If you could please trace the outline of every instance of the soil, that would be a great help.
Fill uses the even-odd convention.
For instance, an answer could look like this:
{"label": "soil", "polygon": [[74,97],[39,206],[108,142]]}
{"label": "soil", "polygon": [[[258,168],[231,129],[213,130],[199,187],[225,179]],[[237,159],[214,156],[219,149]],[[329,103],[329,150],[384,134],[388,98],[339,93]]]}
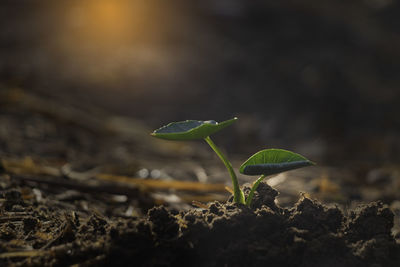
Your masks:
{"label": "soil", "polygon": [[[34,2],[2,0],[0,14],[0,244],[0,266],[353,266],[400,266],[400,153],[399,124],[400,102],[398,64],[400,60],[398,31],[400,3],[396,1],[219,1],[217,5],[210,1],[145,1],[137,6],[134,1],[114,1],[108,7],[130,25],[122,28],[97,17],[96,4],[67,0]],[[151,138],[148,133],[166,122],[190,119],[206,119],[225,120],[237,115],[241,121],[214,139],[227,153],[235,167],[261,147],[281,147],[301,153],[319,164],[315,167],[286,173],[272,178],[260,186],[251,208],[233,203],[224,187],[230,183],[225,171],[215,155],[200,143],[169,143]],[[238,175],[239,183],[253,182],[253,178]]]}
{"label": "soil", "polygon": [[[77,264],[86,266],[233,266],[398,266],[400,259],[400,246],[391,234],[394,216],[391,210],[380,201],[362,205],[346,214],[336,207],[328,207],[303,195],[292,208],[281,208],[273,202],[279,193],[265,183],[260,185],[251,208],[228,201],[224,203],[216,202],[209,204],[207,208],[195,208],[185,211],[170,210],[163,206],[158,206],[149,210],[146,216],[134,218],[118,218],[106,217],[94,212],[89,215],[80,215],[72,209],[68,211],[64,208],[39,204],[33,199],[24,199],[23,194],[27,189],[10,190],[3,192],[4,203],[1,207],[2,219],[0,233],[0,265],[29,266],[63,266]],[[13,247],[24,247],[32,249],[27,253],[14,253]],[[245,192],[249,193],[249,188],[245,188]]]}
{"label": "soil", "polygon": [[[277,183],[280,193],[265,183],[259,186],[251,208],[233,203],[224,188],[227,177],[219,161],[209,161],[210,153],[204,151],[202,145],[190,144],[196,149],[188,150],[185,143],[163,143],[149,137],[150,130],[133,121],[120,119],[117,123],[111,124],[113,116],[107,113],[86,112],[20,91],[3,91],[0,123],[0,266],[257,266],[400,266],[398,177],[390,172],[370,177],[385,185],[356,183],[355,178],[338,172],[320,177],[316,175],[317,167],[310,168],[311,172],[288,179],[284,184]],[[207,166],[206,181],[198,182],[194,170],[201,171]],[[370,202],[365,196],[373,196],[385,202],[375,201],[355,207],[357,201]],[[307,185],[308,190],[298,200],[299,185]],[[207,170],[215,170],[220,176],[214,176]],[[327,206],[330,201],[342,206]],[[247,182],[239,175],[240,184]],[[196,199],[196,207],[188,205]],[[245,195],[249,193],[249,188],[244,186]],[[363,193],[356,200],[357,190]],[[150,174],[140,176],[144,170]]]}

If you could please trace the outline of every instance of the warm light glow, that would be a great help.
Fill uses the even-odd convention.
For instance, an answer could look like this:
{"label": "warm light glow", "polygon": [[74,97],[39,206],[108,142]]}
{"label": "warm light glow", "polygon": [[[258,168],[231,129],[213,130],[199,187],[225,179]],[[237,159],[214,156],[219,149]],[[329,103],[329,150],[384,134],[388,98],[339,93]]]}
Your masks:
{"label": "warm light glow", "polygon": [[169,2],[145,0],[71,0],[62,6],[54,6],[52,12],[55,12],[58,22],[57,29],[51,37],[50,48],[54,51],[55,59],[64,66],[64,72],[60,76],[72,76],[76,79],[84,80],[91,84],[117,88],[119,83],[125,79],[135,79],[135,77],[152,76],[168,76],[173,71],[176,57],[175,50],[171,51],[171,46],[164,46],[169,43],[168,38],[175,36],[176,29],[186,24],[180,18],[180,11],[170,7]]}
{"label": "warm light glow", "polygon": [[54,38],[54,49],[58,59],[65,67],[65,72],[69,71],[75,75],[77,79],[82,79],[96,83],[115,83],[119,78],[121,74],[118,72],[126,65],[130,65],[130,69],[138,68],[135,63],[130,58],[135,53],[140,53],[135,47],[148,45],[149,36],[157,36],[157,32],[161,29],[159,25],[155,26],[154,19],[156,11],[153,5],[149,5],[146,1],[132,0],[96,0],[74,1],[72,0],[62,7],[59,7],[57,11],[60,15],[62,22]]}
{"label": "warm light glow", "polygon": [[130,38],[138,34],[139,31],[142,35],[144,33],[141,28],[145,18],[143,16],[145,12],[142,5],[140,5],[137,1],[117,0],[93,0],[80,3],[78,3],[69,10],[68,22],[72,27],[72,33],[76,36],[78,40],[91,43],[95,45],[108,44],[120,44],[129,41]]}
{"label": "warm light glow", "polygon": [[124,10],[122,4],[121,6],[120,2],[114,1],[105,0],[101,0],[94,3],[94,8],[93,8],[95,15],[97,15],[100,21],[102,21],[109,25],[116,24],[118,23],[120,18],[123,17]]}

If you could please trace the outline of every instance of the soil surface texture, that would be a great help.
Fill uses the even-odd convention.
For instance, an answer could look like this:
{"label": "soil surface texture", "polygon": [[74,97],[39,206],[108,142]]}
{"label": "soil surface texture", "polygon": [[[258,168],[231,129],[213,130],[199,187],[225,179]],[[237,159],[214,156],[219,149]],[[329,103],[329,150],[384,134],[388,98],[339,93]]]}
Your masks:
{"label": "soil surface texture", "polygon": [[108,260],[113,263],[117,262],[123,265],[134,259],[138,265],[149,266],[175,265],[216,266],[398,266],[400,259],[400,247],[391,235],[393,224],[393,213],[379,201],[361,206],[345,215],[336,207],[328,207],[306,197],[302,197],[291,209],[285,209],[273,204],[277,191],[263,183],[258,190],[258,194],[251,208],[229,202],[224,204],[217,202],[210,204],[207,209],[196,209],[176,214],[169,212],[163,207],[157,207],[150,210],[146,219],[135,222],[133,228],[112,229],[112,245]]}
{"label": "soil surface texture", "polygon": [[[304,196],[291,208],[282,208],[276,205],[274,201],[278,192],[266,184],[261,184],[256,194],[251,208],[232,203],[230,199],[227,203],[213,202],[206,207],[182,211],[169,210],[163,206],[154,207],[148,211],[147,216],[135,218],[120,218],[113,220],[94,213],[89,216],[79,216],[76,212],[56,207],[38,205],[35,201],[23,198],[20,190],[10,190],[3,193],[5,201],[0,209],[2,214],[14,213],[14,223],[11,219],[2,224],[0,231],[0,265],[31,266],[64,266],[74,264],[85,266],[329,266],[398,266],[400,259],[400,248],[391,233],[394,217],[392,211],[380,202],[374,202],[360,206],[356,209],[345,214],[336,207],[328,207]],[[8,252],[12,245],[21,247],[21,243],[34,249],[27,252]],[[21,218],[15,217],[15,213],[21,213]],[[245,193],[249,193],[249,188],[245,188]]]}

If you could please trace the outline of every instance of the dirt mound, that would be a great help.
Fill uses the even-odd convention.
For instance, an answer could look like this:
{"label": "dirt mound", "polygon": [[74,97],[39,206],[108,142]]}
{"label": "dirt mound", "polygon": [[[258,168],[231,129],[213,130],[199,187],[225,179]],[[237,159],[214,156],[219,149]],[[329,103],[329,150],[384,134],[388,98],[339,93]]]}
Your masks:
{"label": "dirt mound", "polygon": [[[41,204],[26,195],[27,188],[16,188],[3,191],[0,197],[4,200],[0,210],[2,216],[0,226],[0,266],[67,266],[73,264],[80,264],[87,266],[281,266],[400,266],[400,248],[391,233],[394,218],[392,211],[381,202],[371,202],[345,214],[336,207],[328,207],[304,196],[291,208],[281,208],[273,202],[278,192],[265,184],[261,184],[256,192],[252,208],[230,202],[225,203],[213,202],[207,208],[184,211],[172,211],[162,206],[151,208],[146,216],[134,218],[106,217],[96,212],[82,212],[74,210],[74,205],[59,207],[52,202],[47,200]],[[245,193],[249,193],[249,188],[245,188]]]}
{"label": "dirt mound", "polygon": [[217,202],[210,204],[208,209],[196,209],[185,212],[172,213],[162,206],[151,209],[146,218],[112,227],[110,231],[110,246],[105,260],[109,263],[123,265],[131,263],[144,266],[175,266],[180,265],[193,266],[303,266],[397,266],[400,262],[400,247],[391,235],[393,224],[393,212],[380,202],[374,202],[360,207],[346,216],[336,207],[330,208],[303,196],[292,209],[279,208],[273,201],[278,192],[264,183],[259,189],[252,208],[229,202],[225,204]]}

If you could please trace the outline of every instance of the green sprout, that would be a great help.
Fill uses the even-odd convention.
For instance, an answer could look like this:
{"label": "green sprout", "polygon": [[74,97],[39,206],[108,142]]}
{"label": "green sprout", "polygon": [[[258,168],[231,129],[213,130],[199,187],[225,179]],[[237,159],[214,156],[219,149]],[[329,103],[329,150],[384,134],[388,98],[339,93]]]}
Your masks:
{"label": "green sprout", "polygon": [[230,174],[233,186],[234,198],[234,202],[244,204],[250,207],[255,192],[258,186],[265,177],[287,171],[303,167],[314,165],[315,164],[301,155],[282,149],[268,149],[262,150],[253,155],[241,165],[239,170],[241,174],[250,175],[261,175],[253,185],[246,200],[244,194],[240,188],[237,177],[230,162],[226,157],[210,138],[210,135],[219,131],[235,122],[238,118],[234,118],[219,123],[213,120],[205,121],[188,120],[179,122],[173,122],[154,131],[151,135],[158,138],[170,140],[189,140],[204,139],[219,157],[224,164]]}

